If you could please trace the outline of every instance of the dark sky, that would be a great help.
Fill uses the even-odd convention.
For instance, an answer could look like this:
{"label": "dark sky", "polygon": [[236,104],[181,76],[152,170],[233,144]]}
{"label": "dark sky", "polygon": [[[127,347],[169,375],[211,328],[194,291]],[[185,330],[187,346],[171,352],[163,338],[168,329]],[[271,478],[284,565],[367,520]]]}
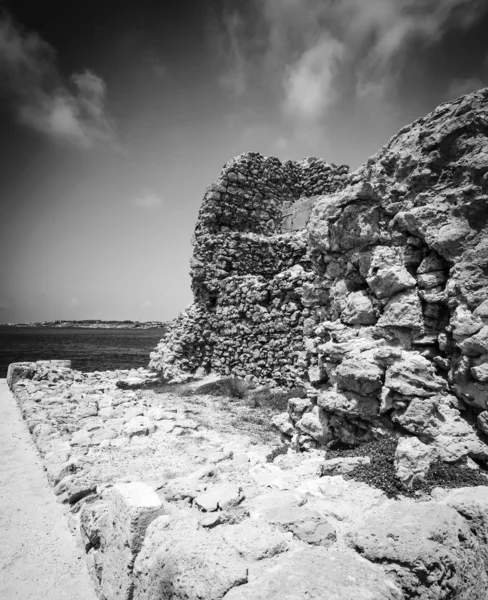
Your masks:
{"label": "dark sky", "polygon": [[0,207],[0,322],[87,318],[157,320],[171,319],[191,301],[188,265],[191,252],[190,239],[203,193],[230,157],[251,150],[285,159],[318,156],[356,168],[403,126],[447,100],[488,84],[488,0],[271,0],[87,1],[73,4],[11,0],[0,17]]}

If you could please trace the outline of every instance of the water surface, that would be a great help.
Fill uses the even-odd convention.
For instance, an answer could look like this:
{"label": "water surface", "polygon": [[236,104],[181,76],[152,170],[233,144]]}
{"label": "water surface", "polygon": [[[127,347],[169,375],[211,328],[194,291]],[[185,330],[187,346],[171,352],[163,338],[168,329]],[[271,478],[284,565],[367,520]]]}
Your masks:
{"label": "water surface", "polygon": [[53,359],[70,359],[74,369],[86,372],[98,370],[108,370],[134,368],[147,365],[149,361],[149,354],[164,335],[164,329],[108,329],[9,327],[0,327],[0,377],[6,377],[8,365],[13,362],[31,361]]}

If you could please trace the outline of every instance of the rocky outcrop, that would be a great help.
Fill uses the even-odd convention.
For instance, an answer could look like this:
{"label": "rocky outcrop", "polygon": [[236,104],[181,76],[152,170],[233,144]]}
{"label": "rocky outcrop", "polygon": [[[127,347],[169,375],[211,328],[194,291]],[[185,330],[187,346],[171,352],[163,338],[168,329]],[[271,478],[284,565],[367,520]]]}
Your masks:
{"label": "rocky outcrop", "polygon": [[[488,88],[440,106],[427,116],[402,129],[390,142],[354,173],[314,159],[303,163],[283,163],[254,154],[242,155],[226,165],[220,179],[208,189],[196,224],[192,276],[195,303],[181,315],[151,357],[151,365],[171,381],[194,377],[211,370],[224,375],[234,375],[261,383],[307,387],[309,402],[298,418],[292,403],[278,425],[286,440],[298,447],[320,446],[335,440],[353,444],[370,439],[380,431],[398,431],[431,446],[430,455],[452,462],[470,459],[488,464]],[[312,187],[306,178],[311,172],[316,182]]]}
{"label": "rocky outcrop", "polygon": [[[431,495],[392,499],[379,489],[348,478],[349,467],[368,464],[367,459],[330,459],[324,464],[324,451],[273,453],[271,448],[232,431],[232,427],[216,428],[228,411],[216,407],[215,398],[204,395],[177,396],[173,387],[157,393],[146,386],[154,375],[144,370],[84,374],[70,369],[65,361],[44,361],[10,367],[11,385],[23,415],[37,445],[55,493],[66,505],[71,527],[83,546],[94,587],[101,600],[238,600],[262,598],[281,600],[321,597],[399,600],[403,598],[486,600],[488,568],[488,486],[451,489],[436,488]],[[398,445],[397,459],[402,469],[411,464],[404,457],[410,444],[420,458],[418,468],[425,468],[425,446],[414,437]],[[294,419],[313,413],[309,398],[291,401]],[[145,418],[152,424],[129,436],[126,424]],[[139,390],[128,389],[119,382],[133,383],[139,379]]]}

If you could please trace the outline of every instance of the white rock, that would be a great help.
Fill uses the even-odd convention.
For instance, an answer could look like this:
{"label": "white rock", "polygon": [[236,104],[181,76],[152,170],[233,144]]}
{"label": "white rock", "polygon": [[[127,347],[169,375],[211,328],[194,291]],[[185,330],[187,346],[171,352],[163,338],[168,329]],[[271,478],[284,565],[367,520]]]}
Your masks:
{"label": "white rock", "polygon": [[146,484],[138,482],[117,484],[111,489],[109,510],[107,522],[107,529],[104,533],[106,544],[103,560],[103,569],[101,590],[105,600],[131,600],[133,592],[132,572],[135,558],[140,550],[148,527],[153,520],[163,514],[163,506],[157,494]]}
{"label": "white rock", "polygon": [[413,479],[418,477],[423,478],[429,470],[430,464],[437,458],[438,453],[435,447],[423,443],[416,437],[404,437],[399,440],[395,455],[395,465],[397,477],[403,482],[409,484]]}

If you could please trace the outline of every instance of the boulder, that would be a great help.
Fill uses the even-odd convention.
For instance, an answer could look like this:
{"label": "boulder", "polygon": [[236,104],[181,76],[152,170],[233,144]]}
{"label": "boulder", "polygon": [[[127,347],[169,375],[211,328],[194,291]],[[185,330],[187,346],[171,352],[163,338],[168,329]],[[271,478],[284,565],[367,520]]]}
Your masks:
{"label": "boulder", "polygon": [[373,305],[366,292],[362,291],[350,293],[347,298],[341,314],[341,322],[351,325],[359,324],[364,325],[372,325],[376,323],[377,319],[375,315]]}
{"label": "boulder", "polygon": [[101,534],[105,540],[105,551],[103,557],[103,570],[101,586],[102,596],[107,600],[132,600],[134,591],[133,568],[135,559],[141,549],[148,527],[155,519],[163,514],[164,509],[160,499],[155,492],[144,483],[134,482],[114,485],[111,491],[106,527]]}
{"label": "boulder", "polygon": [[479,486],[475,487],[468,487],[448,490],[440,501],[455,509],[466,521],[471,531],[478,540],[480,547],[480,551],[484,561],[486,571],[488,574],[488,486]]}
{"label": "boulder", "polygon": [[349,535],[350,545],[364,557],[373,562],[381,563],[387,575],[394,579],[406,597],[416,597],[428,600],[437,600],[441,598],[457,598],[461,600],[485,600],[488,581],[479,542],[471,532],[467,523],[453,508],[436,502],[418,503],[403,501],[388,505],[382,510],[371,515],[363,525]]}
{"label": "boulder", "polygon": [[344,391],[326,390],[318,395],[317,405],[324,410],[326,414],[330,413],[343,416],[349,419],[361,419],[367,421],[373,421],[379,414],[380,403],[376,398],[368,396],[362,396],[350,391]]}
{"label": "boulder", "polygon": [[186,514],[174,518],[162,517],[155,520],[148,530],[146,538],[134,566],[134,578],[135,582],[133,600],[153,600],[157,598],[170,598],[174,600],[199,600],[206,599],[219,600],[233,587],[247,583],[247,566],[235,548],[226,542],[218,527],[214,529],[198,529],[198,522]]}
{"label": "boulder", "polygon": [[291,437],[294,432],[294,428],[293,423],[291,420],[288,412],[283,412],[285,413],[280,413],[272,418],[271,421],[272,425],[278,429],[282,434]]}
{"label": "boulder", "polygon": [[412,353],[403,353],[402,359],[389,367],[386,372],[385,379],[385,386],[389,389],[404,396],[409,396],[426,397],[431,396],[447,388],[446,381],[437,376],[432,363],[422,356]]}
{"label": "boulder", "polygon": [[410,274],[405,267],[399,265],[383,267],[377,270],[366,279],[369,286],[373,291],[377,298],[385,298],[390,297],[402,291],[415,287],[417,281]]}
{"label": "boulder", "polygon": [[377,393],[381,390],[382,386],[383,370],[376,364],[367,360],[359,358],[345,359],[337,368],[336,373],[338,389],[351,391],[364,396]]}
{"label": "boulder", "polygon": [[395,468],[397,477],[405,484],[410,484],[415,478],[423,478],[427,473],[432,462],[437,458],[438,454],[437,449],[433,446],[422,443],[417,437],[404,437],[399,439],[395,455]]}
{"label": "boulder", "polygon": [[35,373],[36,369],[36,363],[32,362],[21,362],[19,363],[13,363],[9,364],[7,371],[7,383],[9,388],[13,390],[14,386],[19,380],[24,379],[31,379]]}
{"label": "boulder", "polygon": [[290,555],[286,554],[279,557],[274,566],[252,582],[232,589],[224,596],[224,600],[294,600],[310,598],[328,598],[336,600],[401,600],[403,597],[399,588],[385,574],[381,568],[351,553],[319,547],[310,547],[298,551]]}
{"label": "boulder", "polygon": [[488,353],[488,326],[483,326],[479,332],[472,336],[457,344],[461,350],[462,353],[468,356],[477,356]]}
{"label": "boulder", "polygon": [[313,406],[310,411],[303,413],[302,417],[295,425],[298,432],[309,436],[320,443],[324,443],[327,441],[329,433],[329,421],[325,413],[320,406]]}
{"label": "boulder", "polygon": [[390,299],[377,323],[378,327],[397,327],[409,329],[416,329],[421,330],[423,321],[420,300],[415,290],[409,290],[401,292]]}

